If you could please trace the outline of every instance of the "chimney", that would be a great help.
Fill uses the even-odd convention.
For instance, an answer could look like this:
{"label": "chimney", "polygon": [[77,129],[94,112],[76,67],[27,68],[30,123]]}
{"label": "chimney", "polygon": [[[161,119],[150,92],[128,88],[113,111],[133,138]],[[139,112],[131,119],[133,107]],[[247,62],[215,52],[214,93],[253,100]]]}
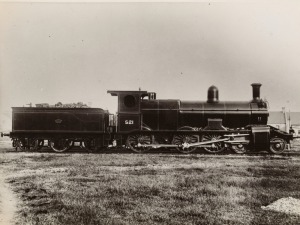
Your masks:
{"label": "chimney", "polygon": [[253,98],[252,102],[256,102],[260,101],[260,90],[261,84],[259,83],[252,83],[251,86],[252,86],[253,94]]}

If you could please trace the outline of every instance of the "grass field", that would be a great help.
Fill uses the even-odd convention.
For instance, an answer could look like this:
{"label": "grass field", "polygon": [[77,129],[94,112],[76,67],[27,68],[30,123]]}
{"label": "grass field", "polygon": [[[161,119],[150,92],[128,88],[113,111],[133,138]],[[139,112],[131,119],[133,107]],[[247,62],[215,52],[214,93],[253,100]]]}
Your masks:
{"label": "grass field", "polygon": [[228,224],[247,224],[251,225],[270,224],[300,224],[300,216],[262,210],[260,206],[265,206],[283,197],[292,197],[300,199],[300,155],[294,155],[275,156],[265,155],[242,156],[236,155],[211,155],[193,154],[189,155],[175,154],[95,154],[75,153],[71,154],[39,153],[22,152],[16,153],[9,150],[0,152],[0,166],[8,175],[8,181],[20,198],[21,202],[17,224],[54,224],[58,225],[79,224],[207,224],[215,225]]}

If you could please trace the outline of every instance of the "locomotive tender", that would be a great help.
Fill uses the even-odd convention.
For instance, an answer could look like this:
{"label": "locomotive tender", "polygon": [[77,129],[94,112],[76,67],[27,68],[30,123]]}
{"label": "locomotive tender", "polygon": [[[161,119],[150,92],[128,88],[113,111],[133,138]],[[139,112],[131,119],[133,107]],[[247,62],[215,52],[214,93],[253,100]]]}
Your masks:
{"label": "locomotive tender", "polygon": [[156,93],[144,91],[106,91],[113,96],[118,96],[118,111],[116,116],[105,110],[93,108],[71,108],[13,107],[13,130],[8,134],[1,134],[12,137],[14,147],[39,149],[44,145],[44,141],[48,140],[48,144],[55,152],[62,152],[72,147],[74,142],[79,142],[81,146],[91,150],[114,145],[125,146],[136,152],[142,153],[152,148],[175,148],[183,153],[189,153],[200,147],[210,153],[219,153],[228,148],[236,153],[243,153],[250,151],[268,150],[272,153],[279,154],[285,150],[292,139],[292,135],[288,134],[268,125],[268,103],[260,98],[260,83],[252,84],[254,98],[250,101],[219,101],[218,89],[212,85],[208,90],[207,101],[195,101],[165,100],[156,99]]}

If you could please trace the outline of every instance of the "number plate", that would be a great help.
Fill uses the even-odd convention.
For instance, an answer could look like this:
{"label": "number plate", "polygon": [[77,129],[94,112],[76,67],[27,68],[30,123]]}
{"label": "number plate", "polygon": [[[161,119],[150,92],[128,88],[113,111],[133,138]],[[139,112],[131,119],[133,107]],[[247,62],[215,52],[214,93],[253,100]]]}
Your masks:
{"label": "number plate", "polygon": [[140,115],[138,114],[119,114],[119,131],[124,131],[139,130],[140,128]]}

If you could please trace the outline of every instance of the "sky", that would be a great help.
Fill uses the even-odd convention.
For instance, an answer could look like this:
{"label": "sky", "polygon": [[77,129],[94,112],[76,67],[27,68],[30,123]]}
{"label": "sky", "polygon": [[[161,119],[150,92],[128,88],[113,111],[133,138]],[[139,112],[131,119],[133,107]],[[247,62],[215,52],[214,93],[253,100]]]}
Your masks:
{"label": "sky", "polygon": [[11,129],[11,107],[29,104],[45,103],[54,104],[58,102],[69,103],[83,102],[95,107],[106,109],[113,113],[117,110],[117,98],[107,94],[107,90],[143,90],[157,92],[157,99],[173,99],[206,101],[207,97],[207,90],[212,84],[219,88],[219,100],[224,101],[247,101],[252,99],[251,83],[261,83],[261,97],[268,100],[271,111],[279,111],[284,107],[292,111],[300,111],[300,1],[220,1],[180,2],[117,2],[113,3],[103,2],[82,3],[78,2],[0,2],[0,131]]}

